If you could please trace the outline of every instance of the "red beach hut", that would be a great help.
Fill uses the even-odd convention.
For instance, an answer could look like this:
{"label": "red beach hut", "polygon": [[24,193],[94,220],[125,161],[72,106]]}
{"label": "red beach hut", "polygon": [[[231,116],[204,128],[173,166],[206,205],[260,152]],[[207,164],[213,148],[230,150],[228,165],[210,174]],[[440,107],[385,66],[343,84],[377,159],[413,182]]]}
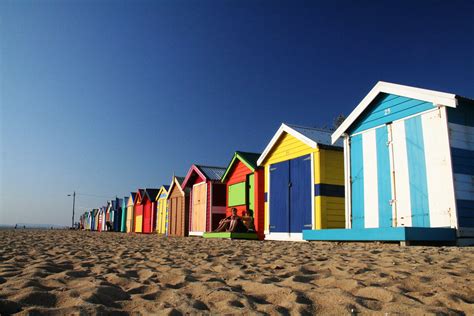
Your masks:
{"label": "red beach hut", "polygon": [[182,184],[182,188],[190,190],[189,204],[190,208],[189,213],[189,235],[196,235],[201,236],[205,232],[210,232],[218,226],[220,220],[225,217],[225,185],[220,181],[226,169],[222,167],[212,167],[200,165],[192,165]]}
{"label": "red beach hut", "polygon": [[138,189],[137,192],[135,201],[134,206],[134,232],[138,233],[142,233],[143,229],[143,206],[142,201],[144,194],[144,189]]}
{"label": "red beach hut", "polygon": [[143,206],[143,226],[142,233],[151,233],[155,231],[156,221],[156,199],[159,189],[153,189],[147,188],[143,190],[143,195],[141,199],[141,203]]}

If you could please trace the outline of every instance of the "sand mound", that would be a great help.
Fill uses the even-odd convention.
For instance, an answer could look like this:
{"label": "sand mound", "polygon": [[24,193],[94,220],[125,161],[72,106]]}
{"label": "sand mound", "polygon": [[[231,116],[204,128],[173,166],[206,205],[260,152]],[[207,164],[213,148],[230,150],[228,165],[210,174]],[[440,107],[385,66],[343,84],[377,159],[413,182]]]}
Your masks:
{"label": "sand mound", "polygon": [[360,313],[365,314],[474,314],[474,248],[414,247],[402,248],[396,245],[371,243],[306,243],[211,240],[196,238],[165,238],[154,235],[144,235],[66,231],[51,231],[5,230],[0,232],[0,314],[49,315],[101,315],[105,314],[130,315],[164,314],[169,315],[198,314],[295,314],[312,315],[318,313],[335,315]]}

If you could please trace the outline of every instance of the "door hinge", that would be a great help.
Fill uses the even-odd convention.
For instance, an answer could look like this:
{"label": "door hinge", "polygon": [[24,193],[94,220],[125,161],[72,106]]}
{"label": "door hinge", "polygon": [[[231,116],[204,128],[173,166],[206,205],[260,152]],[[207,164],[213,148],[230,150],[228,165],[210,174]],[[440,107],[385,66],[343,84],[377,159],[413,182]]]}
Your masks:
{"label": "door hinge", "polygon": [[391,199],[390,198],[389,203],[391,206],[396,203],[396,199]]}

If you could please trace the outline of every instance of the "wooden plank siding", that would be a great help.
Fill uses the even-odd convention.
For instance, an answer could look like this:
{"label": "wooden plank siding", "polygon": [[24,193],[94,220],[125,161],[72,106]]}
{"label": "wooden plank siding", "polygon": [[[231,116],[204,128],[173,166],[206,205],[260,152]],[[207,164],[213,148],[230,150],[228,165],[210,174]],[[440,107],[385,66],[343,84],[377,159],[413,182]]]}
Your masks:
{"label": "wooden plank siding", "polygon": [[184,194],[175,184],[169,194],[168,200],[169,216],[169,236],[188,236],[189,228],[189,204],[188,199],[189,195]]}

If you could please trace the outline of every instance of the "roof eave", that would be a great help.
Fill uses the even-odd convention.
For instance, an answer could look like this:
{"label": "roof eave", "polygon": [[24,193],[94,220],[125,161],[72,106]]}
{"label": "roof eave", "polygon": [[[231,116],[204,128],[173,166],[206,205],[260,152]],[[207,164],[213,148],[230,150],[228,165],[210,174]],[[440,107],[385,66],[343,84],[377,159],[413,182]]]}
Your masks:
{"label": "roof eave", "polygon": [[279,139],[284,132],[296,138],[306,144],[312,148],[317,148],[317,143],[304,135],[303,135],[289,126],[284,123],[282,123],[280,127],[274,135],[257,161],[257,166],[261,166],[270,152],[273,147]]}
{"label": "roof eave", "polygon": [[376,97],[381,93],[393,94],[433,103],[436,106],[446,106],[455,108],[457,105],[456,95],[437,91],[402,85],[381,81],[379,81],[363,99],[331,136],[331,142],[334,144],[349,128],[355,121],[365,110]]}
{"label": "roof eave", "polygon": [[224,183],[233,166],[235,161],[237,159],[243,163],[253,172],[255,172],[255,168],[241,155],[240,156],[239,152],[235,152],[233,157],[220,181]]}

